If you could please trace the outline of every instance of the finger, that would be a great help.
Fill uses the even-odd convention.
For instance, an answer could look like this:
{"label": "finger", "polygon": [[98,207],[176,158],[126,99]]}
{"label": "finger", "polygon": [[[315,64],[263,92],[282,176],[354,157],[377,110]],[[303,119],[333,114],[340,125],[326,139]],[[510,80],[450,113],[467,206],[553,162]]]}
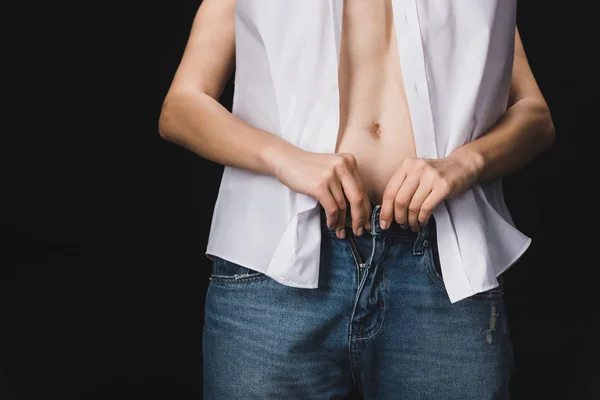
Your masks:
{"label": "finger", "polygon": [[[336,181],[330,185],[330,190],[334,199],[335,199],[337,207],[337,213],[335,225],[337,234],[340,239],[344,239],[345,235],[345,221],[346,217],[347,201],[344,195],[341,183]],[[344,232],[341,231],[344,230]]]}
{"label": "finger", "polygon": [[326,215],[328,228],[333,228],[337,224],[339,217],[338,213],[339,209],[338,205],[335,199],[330,190],[326,190],[324,189],[318,193],[317,199],[321,204],[324,209]]}
{"label": "finger", "polygon": [[371,228],[371,223],[372,209],[371,204],[368,198],[369,197],[365,197],[365,202],[364,200],[365,208],[365,217],[366,215],[365,229],[370,230]]}
{"label": "finger", "polygon": [[420,229],[419,219],[418,219],[421,209],[422,205],[432,191],[432,184],[428,182],[421,181],[413,195],[408,208],[408,222],[413,232],[418,232]]}
{"label": "finger", "polygon": [[365,224],[364,205],[363,203],[365,195],[360,190],[356,178],[347,165],[338,169],[338,171],[342,187],[350,205],[352,221],[352,228],[355,235],[360,236],[363,232],[358,230]]}
{"label": "finger", "polygon": [[397,193],[407,176],[405,167],[400,167],[394,174],[388,183],[383,196],[380,212],[380,225],[382,229],[386,229],[390,227],[394,217],[394,203]]}
{"label": "finger", "polygon": [[343,239],[346,237],[346,227],[345,223],[346,219],[347,207],[346,200],[344,200],[344,203],[343,208],[338,208],[338,218],[336,226],[336,231],[338,238]]}
{"label": "finger", "polygon": [[332,195],[338,207],[338,209],[342,209],[346,208],[347,204],[346,203],[347,201],[344,195],[341,183],[336,181],[337,182],[332,182],[329,187]]}
{"label": "finger", "polygon": [[443,191],[434,189],[427,197],[422,204],[419,214],[418,219],[420,226],[424,226],[428,221],[433,212],[438,205],[444,200],[446,196]]}
{"label": "finger", "polygon": [[358,168],[353,170],[353,174],[357,182],[360,192],[364,194],[363,206],[365,221],[364,225],[365,229],[370,230],[371,228],[370,220],[371,218],[371,212],[372,210],[368,195],[366,193]]}
{"label": "finger", "polygon": [[420,177],[414,174],[410,174],[404,181],[396,195],[394,203],[394,219],[399,224],[408,227],[408,208],[414,194],[420,182]]}

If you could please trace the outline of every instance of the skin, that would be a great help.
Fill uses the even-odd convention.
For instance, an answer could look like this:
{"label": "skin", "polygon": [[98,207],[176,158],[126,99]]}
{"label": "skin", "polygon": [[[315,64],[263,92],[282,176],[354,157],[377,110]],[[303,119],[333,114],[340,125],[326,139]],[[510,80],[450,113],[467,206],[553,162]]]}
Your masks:
{"label": "skin", "polygon": [[[159,132],[162,138],[186,148],[200,156],[217,163],[273,176],[293,191],[314,197],[321,203],[327,215],[327,223],[330,228],[335,226],[339,238],[345,238],[346,205],[350,203],[353,233],[360,236],[364,228],[370,229],[370,206],[355,156],[349,153],[315,153],[305,151],[270,133],[251,126],[232,114],[218,102],[224,88],[235,67],[234,17],[236,0],[204,0],[197,12],[184,54],[164,101],[159,120]],[[416,231],[426,222],[437,205],[445,199],[462,194],[474,184],[496,179],[518,170],[539,154],[553,146],[555,133],[550,112],[532,73],[517,30],[516,34],[514,63],[508,111],[496,124],[481,137],[457,149],[447,157],[435,160],[429,159],[405,158],[390,179],[383,194],[380,222],[382,227],[390,225],[393,220]]]}

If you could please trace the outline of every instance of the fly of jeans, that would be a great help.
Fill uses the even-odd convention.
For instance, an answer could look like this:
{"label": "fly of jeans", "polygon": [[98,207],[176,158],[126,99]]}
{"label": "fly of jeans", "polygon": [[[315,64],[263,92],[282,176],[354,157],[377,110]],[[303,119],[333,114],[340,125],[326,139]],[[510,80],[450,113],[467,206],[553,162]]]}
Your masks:
{"label": "fly of jeans", "polygon": [[363,262],[362,258],[359,253],[357,245],[352,233],[349,232],[347,236],[349,242],[359,265],[359,278],[361,278],[362,277],[365,266],[365,262]]}

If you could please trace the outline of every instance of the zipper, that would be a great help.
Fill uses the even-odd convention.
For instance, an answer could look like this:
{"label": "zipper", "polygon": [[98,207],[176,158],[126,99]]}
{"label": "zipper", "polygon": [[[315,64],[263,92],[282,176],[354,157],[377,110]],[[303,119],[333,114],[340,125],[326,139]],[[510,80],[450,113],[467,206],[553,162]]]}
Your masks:
{"label": "zipper", "polygon": [[358,253],[358,248],[355,240],[352,233],[348,231],[347,237],[352,249],[359,264],[359,278],[362,278],[362,276],[365,265],[359,252]]}

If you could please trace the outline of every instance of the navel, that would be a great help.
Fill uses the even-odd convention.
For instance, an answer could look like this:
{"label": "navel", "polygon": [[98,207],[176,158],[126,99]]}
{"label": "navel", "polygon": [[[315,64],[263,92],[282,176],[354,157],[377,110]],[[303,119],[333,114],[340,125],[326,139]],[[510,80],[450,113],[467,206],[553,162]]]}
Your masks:
{"label": "navel", "polygon": [[370,129],[369,130],[369,131],[372,137],[376,139],[380,139],[381,135],[381,126],[379,122],[376,121],[372,122]]}

